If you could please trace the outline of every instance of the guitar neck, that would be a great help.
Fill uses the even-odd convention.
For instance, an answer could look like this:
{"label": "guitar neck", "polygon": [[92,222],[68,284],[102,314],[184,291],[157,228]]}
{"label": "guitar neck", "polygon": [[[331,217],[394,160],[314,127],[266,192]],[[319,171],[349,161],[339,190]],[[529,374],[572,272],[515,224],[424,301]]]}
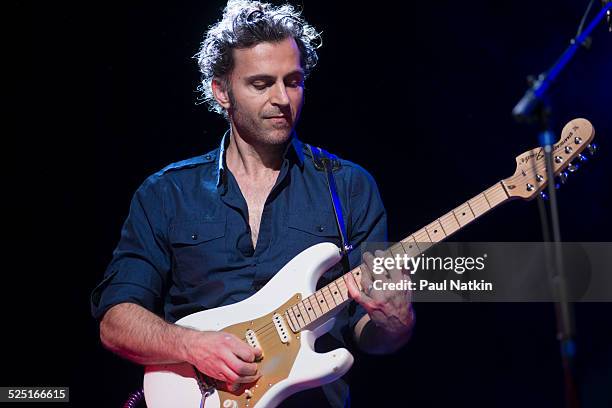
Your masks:
{"label": "guitar neck", "polygon": [[[509,200],[510,198],[504,184],[500,181],[481,193],[470,199],[386,250],[384,256],[408,255],[410,257],[416,257],[437,243],[442,241],[494,208]],[[346,275],[351,274],[361,290],[361,274],[365,264],[361,264],[343,276],[338,278],[288,309],[286,313],[291,326],[292,330],[297,331],[310,327],[315,327],[322,319],[335,314],[351,300],[345,281]]]}

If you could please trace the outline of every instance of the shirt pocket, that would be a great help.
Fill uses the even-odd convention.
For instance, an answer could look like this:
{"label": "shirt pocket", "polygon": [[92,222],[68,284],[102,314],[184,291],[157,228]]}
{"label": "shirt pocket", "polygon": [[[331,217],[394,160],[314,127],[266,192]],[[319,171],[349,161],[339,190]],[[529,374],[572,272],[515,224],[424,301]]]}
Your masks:
{"label": "shirt pocket", "polygon": [[192,221],[174,224],[169,233],[170,241],[173,253],[174,273],[174,282],[180,286],[195,286],[205,282],[213,272],[221,270],[226,264],[226,219],[221,220],[212,220]]}
{"label": "shirt pocket", "polygon": [[300,251],[322,242],[331,242],[338,246],[340,245],[340,241],[337,224],[334,213],[330,212],[298,211],[300,212],[289,212],[286,219],[287,233],[286,240],[291,248],[296,248]]}

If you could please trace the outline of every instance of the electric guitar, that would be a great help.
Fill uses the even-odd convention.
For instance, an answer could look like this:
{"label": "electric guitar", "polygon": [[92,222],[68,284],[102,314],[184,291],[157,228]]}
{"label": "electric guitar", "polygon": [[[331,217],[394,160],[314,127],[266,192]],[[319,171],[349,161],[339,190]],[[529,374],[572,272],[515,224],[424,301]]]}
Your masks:
{"label": "electric guitar", "polygon": [[[157,365],[145,367],[144,387],[146,401],[148,408],[201,408],[203,399],[206,408],[273,408],[293,393],[335,381],[349,370],[353,362],[353,356],[344,347],[325,353],[314,352],[314,341],[333,327],[335,314],[350,301],[345,280],[350,273],[361,287],[361,265],[317,291],[315,287],[320,276],[342,258],[339,249],[334,243],[320,243],[301,252],[287,264],[257,293],[241,302],[192,314],[178,320],[175,324],[202,331],[222,331],[234,334],[253,347],[258,346],[263,350],[263,357],[257,364],[262,375],[255,383],[243,385],[238,391],[230,392],[223,385],[205,376],[188,363]],[[542,191],[549,181],[542,148],[535,148],[516,157],[516,171],[512,176],[500,181],[401,241],[390,248],[391,252],[416,256],[506,201],[519,198],[529,200]],[[590,143],[594,137],[594,130],[590,122],[584,119],[574,119],[565,125],[560,139],[552,148],[554,176],[565,175],[578,167],[570,162],[576,158],[584,160],[582,153],[586,148],[593,154],[595,146]]]}

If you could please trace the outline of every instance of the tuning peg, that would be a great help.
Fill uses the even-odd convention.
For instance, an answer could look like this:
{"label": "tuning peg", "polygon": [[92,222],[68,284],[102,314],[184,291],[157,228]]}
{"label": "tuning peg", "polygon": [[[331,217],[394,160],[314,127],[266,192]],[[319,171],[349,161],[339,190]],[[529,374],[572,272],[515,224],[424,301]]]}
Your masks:
{"label": "tuning peg", "polygon": [[588,149],[590,155],[594,155],[598,149],[598,148],[597,144],[593,143],[592,143],[587,146],[587,150]]}
{"label": "tuning peg", "polygon": [[568,173],[564,171],[560,173],[559,178],[562,184],[565,184],[568,178]]}
{"label": "tuning peg", "polygon": [[579,154],[578,157],[579,161],[582,162],[587,162],[588,160],[588,158],[582,154]]}
{"label": "tuning peg", "polygon": [[579,169],[579,165],[576,163],[570,162],[567,168],[567,170],[571,173],[573,173]]}
{"label": "tuning peg", "polygon": [[546,192],[542,191],[540,192],[540,196],[543,200],[547,201],[549,198],[548,194]]}

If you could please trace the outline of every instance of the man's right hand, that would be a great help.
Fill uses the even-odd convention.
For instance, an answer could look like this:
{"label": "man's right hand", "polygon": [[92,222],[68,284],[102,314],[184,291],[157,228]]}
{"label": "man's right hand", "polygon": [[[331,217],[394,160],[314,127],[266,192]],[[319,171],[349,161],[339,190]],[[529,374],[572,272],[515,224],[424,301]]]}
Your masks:
{"label": "man's right hand", "polygon": [[230,391],[237,391],[242,384],[248,384],[254,382],[261,376],[256,363],[262,356],[262,349],[251,347],[234,335],[229,333],[208,331],[191,331],[186,337],[184,343],[186,350],[187,361],[194,366],[201,372],[213,378],[226,382]]}

